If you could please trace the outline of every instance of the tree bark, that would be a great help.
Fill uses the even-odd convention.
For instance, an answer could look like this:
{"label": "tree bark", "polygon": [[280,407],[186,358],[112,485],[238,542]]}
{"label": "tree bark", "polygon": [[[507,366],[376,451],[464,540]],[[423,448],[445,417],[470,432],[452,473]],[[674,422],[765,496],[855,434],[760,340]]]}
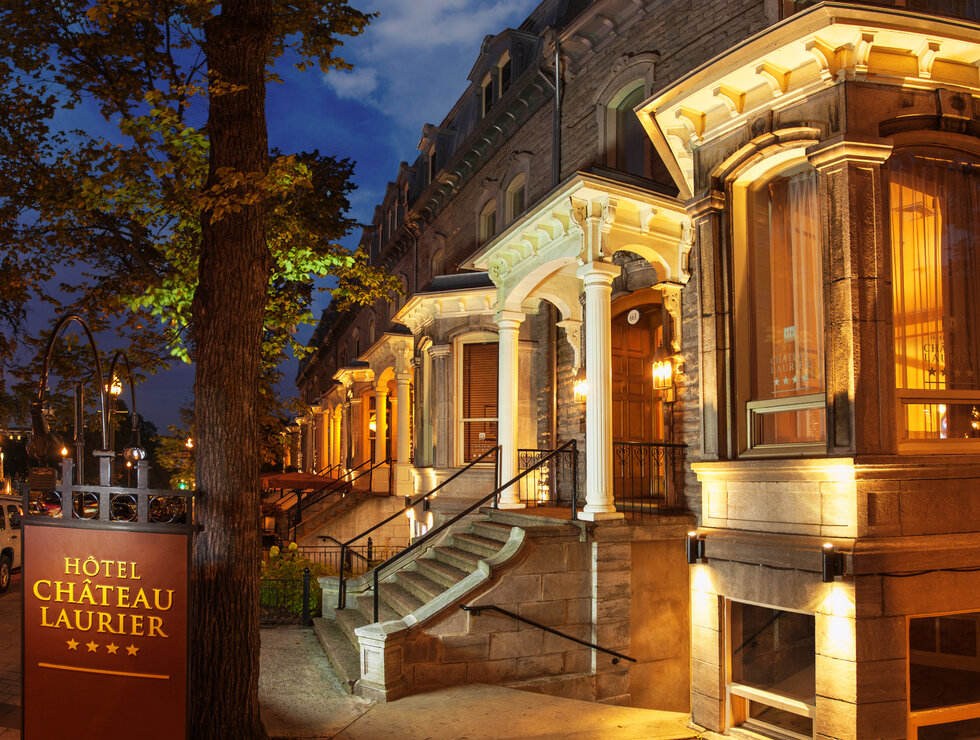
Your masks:
{"label": "tree bark", "polygon": [[[264,233],[264,206],[260,203],[229,212],[212,224],[210,211],[203,214],[199,281],[194,298],[193,323],[196,352],[195,403],[196,425],[196,488],[200,491],[194,510],[199,529],[194,544],[192,567],[191,659],[191,736],[196,739],[265,738],[258,707],[259,646],[258,603],[260,549],[259,526],[259,438],[257,417],[265,298],[271,264]],[[266,173],[268,166],[264,76],[272,37],[272,0],[230,0],[221,3],[221,13],[205,23],[205,51],[210,72],[223,82],[245,87],[233,93],[210,92],[207,131],[211,143],[208,186],[215,184],[218,168],[231,168],[240,173]]]}

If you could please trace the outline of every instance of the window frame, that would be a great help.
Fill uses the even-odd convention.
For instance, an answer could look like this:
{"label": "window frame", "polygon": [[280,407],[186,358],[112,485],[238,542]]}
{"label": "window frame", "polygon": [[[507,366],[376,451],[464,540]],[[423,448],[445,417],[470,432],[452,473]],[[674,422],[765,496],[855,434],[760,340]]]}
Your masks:
{"label": "window frame", "polygon": [[[505,190],[505,207],[506,215],[505,220],[508,225],[512,223],[524,213],[527,209],[527,175],[522,171],[513,176],[509,182]],[[521,194],[521,202],[519,210],[514,200],[519,191]]]}
{"label": "window frame", "polygon": [[[499,338],[497,333],[477,330],[455,337],[453,341],[454,386],[453,421],[454,434],[453,455],[455,463],[461,467],[469,464],[465,459],[465,423],[476,421],[491,421],[498,425],[498,440],[499,433]],[[475,418],[463,417],[464,391],[464,346],[470,344],[498,344],[498,376],[496,380],[498,391],[498,416],[493,418],[485,417]],[[477,463],[477,466],[491,466],[495,464],[493,461]]]}
{"label": "window frame", "polygon": [[[735,359],[734,394],[737,449],[739,458],[775,457],[824,456],[828,454],[830,417],[827,388],[825,317],[822,325],[821,340],[824,344],[824,391],[777,399],[753,399],[751,388],[751,365],[754,352],[750,271],[748,256],[751,240],[750,199],[759,189],[809,163],[803,147],[787,147],[746,168],[728,182],[732,210],[731,227],[732,251],[732,283],[734,287]],[[818,442],[799,442],[770,444],[756,443],[751,436],[754,420],[769,414],[810,409],[823,410],[825,439]],[[821,275],[820,300],[824,301],[823,279],[824,245],[821,244]]]}
{"label": "window frame", "polygon": [[[494,196],[484,202],[479,211],[478,222],[478,244],[481,246],[492,240],[498,234],[497,225],[497,200]],[[491,222],[492,217],[492,232],[490,227]]]}
{"label": "window frame", "polygon": [[[816,617],[814,613],[802,610],[725,597],[724,602],[724,626],[725,698],[727,724],[729,728],[743,727],[747,730],[752,731],[752,725],[746,726],[749,710],[748,703],[753,701],[801,716],[808,717],[815,725],[816,713],[816,704],[810,705],[803,701],[774,692],[738,683],[733,680],[733,659],[732,652],[734,644],[733,617],[735,604],[747,605]],[[799,735],[783,728],[775,728],[782,737],[803,739],[808,736]],[[816,647],[816,634],[814,642]]]}
{"label": "window frame", "polygon": [[[980,451],[980,438],[907,439],[904,418],[906,404],[918,402],[927,405],[968,404],[980,407],[980,390],[952,389],[920,389],[900,387],[896,368],[893,391],[894,395],[895,429],[897,449],[900,454],[935,454],[939,452],[951,454],[974,454]],[[943,142],[916,137],[897,143],[885,165],[885,175],[883,179],[884,209],[888,225],[888,278],[896,287],[895,265],[891,194],[892,178],[892,163],[900,155],[970,161],[975,167],[980,167],[980,151],[971,147],[957,146],[952,142]],[[895,332],[897,326],[895,320],[897,309],[895,301],[896,296],[892,292],[892,350],[889,362],[896,363],[898,350]]]}

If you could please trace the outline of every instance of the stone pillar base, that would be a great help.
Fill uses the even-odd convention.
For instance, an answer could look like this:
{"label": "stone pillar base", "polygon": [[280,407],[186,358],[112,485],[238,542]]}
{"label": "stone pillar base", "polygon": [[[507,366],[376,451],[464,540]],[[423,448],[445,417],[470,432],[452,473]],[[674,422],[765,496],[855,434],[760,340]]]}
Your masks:
{"label": "stone pillar base", "polygon": [[371,472],[370,490],[374,492],[387,492],[389,488],[389,477],[390,471],[388,465],[380,465]]}
{"label": "stone pillar base", "polygon": [[580,520],[593,521],[616,520],[623,519],[625,518],[625,514],[621,512],[611,511],[612,512],[594,511],[590,511],[587,509],[580,511],[577,515]]}
{"label": "stone pillar base", "polygon": [[393,469],[394,479],[393,494],[401,496],[410,496],[415,494],[415,478],[413,466],[409,463],[396,462]]}
{"label": "stone pillar base", "polygon": [[526,505],[522,502],[519,501],[515,502],[509,502],[499,501],[497,508],[504,510],[517,510],[526,508]]}
{"label": "stone pillar base", "polygon": [[373,624],[355,629],[360,648],[360,666],[361,678],[355,683],[354,692],[361,697],[376,701],[385,702],[399,698],[407,692],[404,674],[404,652],[405,632],[400,630],[394,635],[387,634],[380,624]]}

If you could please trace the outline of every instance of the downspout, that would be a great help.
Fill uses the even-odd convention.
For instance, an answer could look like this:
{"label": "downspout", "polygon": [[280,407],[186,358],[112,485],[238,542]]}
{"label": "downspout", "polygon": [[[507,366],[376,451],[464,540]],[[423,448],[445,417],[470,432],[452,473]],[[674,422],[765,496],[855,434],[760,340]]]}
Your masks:
{"label": "downspout", "polygon": [[557,377],[558,356],[557,309],[553,304],[550,304],[549,341],[551,358],[550,367],[550,386],[551,390],[550,407],[550,441],[551,449],[558,449],[558,443],[557,422],[558,400]]}
{"label": "downspout", "polygon": [[552,175],[552,187],[558,186],[560,180],[561,164],[561,74],[560,43],[556,38],[555,43],[555,54],[554,58],[555,68],[554,87],[555,91],[553,121],[553,152]]}

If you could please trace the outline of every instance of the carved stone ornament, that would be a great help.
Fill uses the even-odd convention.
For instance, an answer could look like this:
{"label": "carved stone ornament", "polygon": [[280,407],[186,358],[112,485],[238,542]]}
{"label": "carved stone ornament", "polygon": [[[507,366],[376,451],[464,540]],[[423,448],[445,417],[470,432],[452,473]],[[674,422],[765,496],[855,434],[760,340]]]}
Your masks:
{"label": "carved stone ornament", "polygon": [[573,373],[578,371],[581,366],[581,332],[582,324],[581,320],[573,319],[567,319],[557,322],[557,325],[563,328],[566,334],[566,339],[573,352],[573,358],[572,369]]}

